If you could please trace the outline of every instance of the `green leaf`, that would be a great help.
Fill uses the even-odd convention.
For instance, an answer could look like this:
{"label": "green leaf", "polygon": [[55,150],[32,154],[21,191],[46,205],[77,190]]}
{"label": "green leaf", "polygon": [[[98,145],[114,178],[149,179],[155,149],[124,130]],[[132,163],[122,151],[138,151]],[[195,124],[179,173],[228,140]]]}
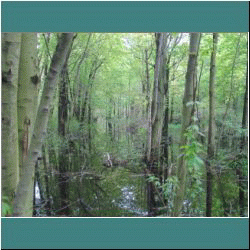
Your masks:
{"label": "green leaf", "polygon": [[12,212],[12,207],[6,202],[3,201],[6,200],[4,201],[9,200],[9,198],[5,196],[6,197],[1,198],[3,199],[2,206],[2,216],[4,216],[4,217],[8,215],[12,214],[13,210]]}

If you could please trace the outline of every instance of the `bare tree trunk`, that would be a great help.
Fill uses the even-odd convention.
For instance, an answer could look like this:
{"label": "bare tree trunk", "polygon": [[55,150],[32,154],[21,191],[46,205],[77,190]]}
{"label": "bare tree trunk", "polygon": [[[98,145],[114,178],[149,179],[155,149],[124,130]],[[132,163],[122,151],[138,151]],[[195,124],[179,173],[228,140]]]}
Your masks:
{"label": "bare tree trunk", "polygon": [[24,160],[27,155],[30,144],[35,122],[37,109],[38,93],[38,85],[40,81],[39,77],[37,49],[37,33],[22,33],[20,59],[19,68],[18,107],[18,123],[19,145],[19,157],[20,179],[22,174],[22,167]]}
{"label": "bare tree trunk", "polygon": [[146,159],[148,163],[150,161],[151,149],[152,131],[151,114],[151,108],[150,91],[150,77],[149,70],[148,55],[148,51],[146,48],[145,52],[146,62],[146,82],[147,88],[146,99],[147,103],[146,110],[148,126],[147,144],[146,151]]}
{"label": "bare tree trunk", "polygon": [[50,192],[49,181],[50,173],[48,169],[48,160],[46,156],[46,148],[43,144],[42,149],[42,157],[44,170],[45,174],[44,173],[45,190],[45,194],[46,202],[45,206],[46,214],[47,216],[51,216],[51,203]]}
{"label": "bare tree trunk", "polygon": [[162,132],[162,127],[164,111],[164,93],[165,95],[164,85],[166,81],[166,70],[165,72],[166,58],[165,50],[166,46],[166,34],[162,33],[156,33],[156,42],[157,46],[156,51],[157,55],[156,56],[156,60],[154,78],[154,87],[152,105],[151,110],[152,108],[151,116],[152,126],[152,130],[151,153],[151,161],[158,161],[159,157],[159,152],[161,140]]}
{"label": "bare tree trunk", "polygon": [[11,203],[15,193],[19,178],[19,161],[18,138],[18,121],[17,104],[18,82],[18,74],[20,53],[21,39],[21,33],[2,33],[2,93],[1,97],[2,109],[2,132],[1,143],[2,157],[1,161],[2,167],[2,197],[6,195]]}
{"label": "bare tree trunk", "polygon": [[[166,47],[167,38],[166,33],[156,33],[156,59],[154,75],[154,84],[153,97],[151,109],[151,117],[149,118],[149,122],[148,143],[149,143],[147,151],[147,155],[148,173],[156,175],[158,174],[158,162],[160,159],[160,148],[162,136],[162,128],[165,106],[164,108],[165,94],[164,86],[166,82]],[[152,217],[154,214],[153,209],[155,205],[153,188],[153,184],[149,182],[148,187],[148,206],[149,213]]]}
{"label": "bare tree trunk", "polygon": [[169,84],[170,66],[170,57],[167,62],[166,69],[166,80],[164,88],[165,90],[166,105],[164,117],[162,134],[163,142],[163,152],[162,159],[163,165],[162,163],[163,171],[163,180],[166,180],[168,176],[168,166],[169,156],[168,158],[169,152],[169,137],[168,133],[169,115]]}
{"label": "bare tree trunk", "polygon": [[54,91],[56,86],[58,82],[58,78],[63,66],[69,49],[70,49],[74,34],[72,33],[63,33],[61,36],[54,54],[52,60],[48,76],[48,80],[45,84],[43,92],[38,110],[38,114],[36,120],[33,134],[28,153],[28,157],[25,158],[23,166],[23,173],[22,177],[19,182],[17,189],[16,196],[14,200],[14,211],[13,216],[20,217],[24,216],[27,217],[32,217],[32,202],[35,166],[37,159],[41,154],[42,141],[45,136],[50,112],[50,107],[54,95]]}
{"label": "bare tree trunk", "polygon": [[146,110],[146,114],[150,113],[149,112],[150,107],[151,109],[150,104],[150,81],[149,66],[148,50],[146,48],[145,52],[145,56],[146,70],[146,99],[147,103]]}
{"label": "bare tree trunk", "polygon": [[206,208],[206,215],[207,217],[211,217],[212,213],[212,177],[213,179],[210,161],[211,160],[213,159],[215,152],[215,91],[216,69],[216,54],[218,39],[218,33],[213,33],[213,48],[211,54],[210,71],[209,92],[209,118],[208,139],[208,147],[207,151],[208,157],[208,161],[206,162],[207,176],[207,187]]}
{"label": "bare tree trunk", "polygon": [[174,96],[172,96],[171,99],[171,106],[170,104],[171,108],[170,113],[169,123],[173,123],[174,108]]}
{"label": "bare tree trunk", "polygon": [[[239,191],[239,198],[240,216],[243,217],[244,217],[244,208],[245,204],[244,187],[243,182],[244,180],[243,175],[241,167],[239,167],[236,171],[238,175]],[[248,65],[247,63],[246,76],[246,85],[244,101],[243,113],[242,120],[242,128],[245,129],[247,128],[247,124],[248,108]],[[241,138],[240,150],[241,152],[242,153],[244,149],[247,144],[247,141],[245,135],[243,134]]]}
{"label": "bare tree trunk", "polygon": [[59,90],[58,115],[58,133],[60,137],[62,142],[61,147],[59,147],[59,178],[60,200],[60,214],[68,216],[70,214],[69,203],[69,187],[68,178],[65,172],[69,171],[68,146],[66,136],[67,129],[66,129],[68,121],[68,88],[69,84],[68,69],[67,65],[69,56],[71,51],[71,47],[70,49],[61,72],[61,78]]}
{"label": "bare tree trunk", "polygon": [[[181,135],[180,146],[184,146],[186,143],[186,139],[185,135],[186,129],[191,125],[192,105],[188,105],[193,101],[193,88],[195,85],[196,78],[195,73],[196,75],[197,61],[198,51],[200,39],[200,33],[191,33],[190,38],[189,59],[187,69],[185,87],[184,95],[183,99],[182,120],[182,126]],[[173,215],[176,217],[180,215],[185,190],[186,178],[186,164],[185,160],[184,155],[180,155],[177,162],[177,168],[178,186],[176,189],[176,196],[174,200],[174,208]]]}

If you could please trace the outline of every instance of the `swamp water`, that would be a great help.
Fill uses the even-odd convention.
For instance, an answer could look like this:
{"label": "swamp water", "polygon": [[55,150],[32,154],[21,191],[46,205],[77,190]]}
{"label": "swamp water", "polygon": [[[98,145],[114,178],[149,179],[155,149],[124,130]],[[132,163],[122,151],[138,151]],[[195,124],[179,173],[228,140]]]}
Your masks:
{"label": "swamp water", "polygon": [[[69,193],[69,203],[70,213],[67,217],[144,217],[148,215],[147,209],[146,190],[146,183],[144,175],[127,174],[125,179],[118,180],[118,184],[113,180],[116,178],[111,175],[106,176],[103,180],[97,180],[93,177],[89,177],[86,175],[84,179],[82,176],[76,175],[72,178],[68,178],[67,182]],[[49,179],[50,180],[49,185],[50,195],[46,195],[44,184],[36,180],[34,187],[34,210],[33,217],[61,217],[58,213],[60,210],[60,202],[58,198],[58,178],[55,176],[50,176]],[[114,174],[120,174],[119,171]],[[50,198],[45,199],[46,196]]]}

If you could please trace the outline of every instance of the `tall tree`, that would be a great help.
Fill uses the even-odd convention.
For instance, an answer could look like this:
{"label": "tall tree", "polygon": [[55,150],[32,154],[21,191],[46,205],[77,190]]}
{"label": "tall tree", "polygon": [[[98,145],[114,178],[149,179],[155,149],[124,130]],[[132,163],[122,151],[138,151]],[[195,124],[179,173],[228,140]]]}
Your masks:
{"label": "tall tree", "polygon": [[212,213],[212,173],[210,161],[214,158],[215,152],[215,94],[216,62],[216,55],[218,39],[218,33],[213,33],[213,46],[211,54],[210,69],[209,91],[209,118],[208,139],[208,147],[207,151],[208,157],[208,161],[206,162],[207,174],[207,188],[206,207],[206,215],[207,217],[211,217]]}
{"label": "tall tree", "polygon": [[31,141],[31,137],[34,126],[36,115],[38,96],[38,85],[39,81],[38,70],[37,45],[37,33],[22,33],[21,42],[21,47],[19,67],[18,97],[18,123],[19,145],[19,159],[20,175],[22,175],[22,167],[24,159],[27,155],[29,146]]}
{"label": "tall tree", "polygon": [[[239,166],[236,170],[237,176],[238,174],[239,190],[239,200],[240,216],[243,217],[244,217],[244,212],[245,200],[244,189],[243,180],[244,182],[243,171],[242,166]],[[243,111],[242,122],[242,129],[247,129],[247,125],[248,107],[248,65],[247,63],[246,74],[246,83],[244,101]],[[246,144],[247,141],[244,133],[243,133],[240,144],[240,151],[242,154],[245,148]]]}
{"label": "tall tree", "polygon": [[[197,62],[198,52],[201,33],[192,33],[190,34],[189,57],[186,76],[184,95],[183,99],[182,118],[182,126],[181,133],[180,146],[185,146],[187,141],[185,134],[187,129],[191,124],[193,105],[189,105],[193,100],[193,92],[196,80],[196,74]],[[176,189],[176,196],[174,200],[174,208],[173,215],[176,217],[180,215],[180,213],[184,196],[186,180],[186,175],[187,173],[185,157],[184,155],[180,155],[177,162],[177,169],[178,185]]]}
{"label": "tall tree", "polygon": [[[164,106],[165,96],[164,98],[165,92],[164,87],[166,80],[166,51],[167,33],[155,33],[156,45],[156,57],[154,75],[154,85],[152,102],[151,111],[151,116],[149,120],[149,134],[148,143],[151,145],[148,145],[147,154],[148,169],[149,173],[158,174],[158,162],[160,158],[160,147],[162,135],[163,115],[164,117],[165,104]],[[148,197],[149,213],[153,214],[153,207],[155,206],[153,190],[153,185],[150,181],[148,188]]]}
{"label": "tall tree", "polygon": [[70,212],[68,201],[69,199],[69,188],[68,177],[66,173],[69,169],[69,162],[67,140],[66,136],[67,132],[68,114],[68,106],[69,102],[68,97],[69,77],[68,72],[68,60],[71,52],[72,44],[68,52],[60,76],[59,92],[58,111],[58,133],[62,142],[59,148],[59,179],[60,201],[61,201],[60,206],[60,214],[68,216]]}
{"label": "tall tree", "polygon": [[168,152],[170,142],[169,137],[168,127],[169,123],[169,94],[170,74],[170,70],[171,66],[170,65],[172,53],[176,46],[179,42],[182,36],[181,35],[177,35],[175,39],[173,39],[173,35],[170,32],[167,37],[168,38],[167,42],[167,46],[166,51],[167,49],[168,53],[166,53],[166,64],[164,69],[163,74],[165,74],[164,90],[164,94],[166,102],[163,125],[162,134],[163,146],[162,163],[163,179],[166,180],[168,176],[168,170],[169,172],[168,165],[169,158],[168,156],[169,152]]}
{"label": "tall tree", "polygon": [[2,97],[1,101],[2,105],[2,135],[1,139],[2,151],[2,157],[1,161],[2,167],[2,195],[7,197],[11,201],[14,196],[19,178],[19,166],[18,137],[18,123],[17,104],[18,82],[18,74],[20,53],[21,39],[21,33],[2,33]]}
{"label": "tall tree", "polygon": [[25,158],[23,166],[23,173],[18,184],[16,195],[14,201],[14,216],[19,217],[23,216],[30,217],[32,216],[32,202],[35,166],[37,159],[41,154],[42,141],[45,135],[48,122],[50,108],[50,104],[52,103],[53,96],[56,85],[67,55],[72,43],[74,34],[72,33],[62,33],[57,46],[54,54],[52,60],[47,80],[44,87],[43,92],[39,106],[33,134],[30,146],[28,152],[28,157]]}

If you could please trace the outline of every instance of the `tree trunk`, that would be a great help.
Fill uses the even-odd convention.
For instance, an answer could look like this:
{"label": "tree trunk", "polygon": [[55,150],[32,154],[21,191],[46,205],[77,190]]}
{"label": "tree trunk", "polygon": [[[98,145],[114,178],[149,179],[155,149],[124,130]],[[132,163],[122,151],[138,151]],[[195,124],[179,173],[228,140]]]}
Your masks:
{"label": "tree trunk", "polygon": [[112,101],[111,99],[109,100],[110,106],[108,106],[108,113],[106,118],[108,127],[108,132],[110,139],[111,143],[113,140],[113,131],[112,118],[111,120],[112,116],[111,118],[112,112]]}
{"label": "tree trunk", "polygon": [[33,134],[28,153],[28,157],[25,158],[23,166],[23,173],[22,177],[19,182],[17,189],[16,196],[14,200],[14,211],[13,216],[19,217],[23,216],[28,217],[32,217],[32,201],[35,167],[37,159],[41,154],[42,141],[45,136],[50,112],[50,107],[54,95],[54,91],[58,81],[59,74],[60,74],[66,58],[69,49],[70,49],[74,34],[72,33],[63,33],[61,36],[54,54],[52,60],[47,80],[44,87],[43,92],[39,106]]}
{"label": "tree trunk", "polygon": [[170,65],[170,58],[167,62],[166,69],[166,80],[164,88],[165,90],[166,105],[164,117],[162,134],[163,142],[163,153],[162,157],[163,165],[162,163],[163,171],[163,180],[166,180],[168,176],[168,164],[169,158],[168,156],[169,152],[168,148],[169,149],[168,127],[169,121],[169,83]]}
{"label": "tree trunk", "polygon": [[164,106],[164,97],[165,91],[164,87],[166,80],[166,54],[165,50],[166,46],[166,34],[162,33],[156,33],[156,46],[157,44],[156,53],[156,60],[154,76],[154,87],[152,104],[151,111],[152,130],[151,153],[151,163],[159,160],[159,151],[161,142],[162,130],[163,119],[165,107]]}
{"label": "tree trunk", "polygon": [[42,148],[42,154],[43,168],[45,175],[44,173],[45,190],[45,196],[46,202],[45,206],[46,214],[47,216],[51,216],[51,208],[52,210],[51,204],[52,206],[51,201],[52,201],[50,197],[50,190],[49,181],[51,173],[48,168],[49,166],[49,162],[46,155],[46,146],[43,145]]}
{"label": "tree trunk", "polygon": [[212,174],[210,162],[213,158],[215,153],[215,89],[216,67],[216,54],[218,39],[218,33],[213,33],[213,48],[211,54],[210,71],[209,92],[209,118],[208,139],[208,147],[207,151],[208,157],[208,161],[206,162],[207,178],[207,188],[206,207],[206,217],[211,217],[212,213]]}
{"label": "tree trunk", "polygon": [[71,49],[70,48],[61,73],[61,78],[59,90],[58,115],[58,133],[61,139],[62,144],[59,148],[59,179],[60,201],[60,213],[67,216],[70,214],[69,203],[69,187],[68,178],[66,174],[69,170],[68,150],[68,146],[66,137],[66,129],[68,121],[68,88],[69,84],[68,71],[67,65]]}
{"label": "tree trunk", "polygon": [[[242,127],[243,129],[247,129],[247,125],[248,119],[247,120],[248,114],[248,65],[247,63],[246,74],[246,85],[245,90],[244,103],[243,110],[242,123]],[[240,148],[242,152],[243,151],[246,145],[247,141],[246,142],[246,137],[244,136],[242,136]]]}
{"label": "tree trunk", "polygon": [[171,105],[170,115],[169,122],[170,124],[173,123],[174,108],[174,96],[172,96],[171,99],[171,103],[170,107]]}
{"label": "tree trunk", "polygon": [[[151,117],[149,118],[149,122],[148,143],[151,143],[148,146],[147,157],[148,171],[150,174],[157,175],[158,173],[158,162],[160,159],[160,148],[162,136],[162,128],[164,112],[165,109],[164,104],[164,99],[165,93],[164,86],[166,82],[166,50],[165,52],[167,39],[166,38],[166,33],[156,33],[156,59],[154,75],[154,84],[153,97],[151,109]],[[148,183],[148,202],[149,206],[148,208],[150,216],[153,216],[153,208],[155,204],[153,192],[153,187],[152,183]]]}
{"label": "tree trunk", "polygon": [[152,105],[150,98],[150,79],[149,68],[148,55],[148,51],[146,48],[145,52],[146,62],[146,83],[147,87],[146,100],[146,110],[148,126],[147,144],[146,151],[146,159],[148,163],[150,161],[151,149],[152,130],[151,115],[151,103]]}
{"label": "tree trunk", "polygon": [[[188,105],[193,101],[193,87],[195,84],[196,78],[195,73],[196,75],[197,61],[198,52],[200,37],[200,33],[191,33],[190,38],[189,59],[187,69],[185,87],[183,100],[182,119],[182,128],[181,133],[180,146],[186,145],[186,140],[185,133],[187,128],[191,125],[192,105]],[[173,215],[177,218],[180,214],[185,191],[186,177],[186,164],[185,160],[184,155],[180,155],[177,161],[177,168],[178,186],[176,189],[176,196],[174,202],[174,210]]]}
{"label": "tree trunk", "polygon": [[24,159],[27,155],[31,140],[32,133],[36,117],[37,106],[38,96],[38,83],[40,82],[39,78],[37,50],[37,33],[22,33],[21,44],[20,59],[19,70],[18,93],[18,124],[19,146],[19,158],[20,178],[22,178],[22,171]]}
{"label": "tree trunk", "polygon": [[148,116],[149,110],[151,108],[150,103],[150,81],[149,66],[148,50],[146,48],[145,52],[145,56],[146,70],[146,104],[147,102],[146,107],[146,113]]}
{"label": "tree trunk", "polygon": [[2,148],[2,157],[1,161],[2,167],[2,196],[7,196],[11,203],[14,196],[19,178],[19,163],[18,140],[18,123],[17,104],[18,82],[18,73],[20,52],[21,40],[21,33],[2,33],[2,135],[1,142]]}
{"label": "tree trunk", "polygon": [[[242,170],[242,166],[240,166],[237,170],[238,174],[239,192],[239,200],[240,216],[243,217],[244,217],[244,208],[245,204],[244,187],[243,182],[244,180]],[[242,120],[242,127],[243,129],[247,129],[247,125],[248,107],[248,65],[247,63],[246,76],[246,85],[244,101],[243,113]],[[241,138],[240,148],[241,154],[247,144],[247,140],[244,134],[243,134]]]}

